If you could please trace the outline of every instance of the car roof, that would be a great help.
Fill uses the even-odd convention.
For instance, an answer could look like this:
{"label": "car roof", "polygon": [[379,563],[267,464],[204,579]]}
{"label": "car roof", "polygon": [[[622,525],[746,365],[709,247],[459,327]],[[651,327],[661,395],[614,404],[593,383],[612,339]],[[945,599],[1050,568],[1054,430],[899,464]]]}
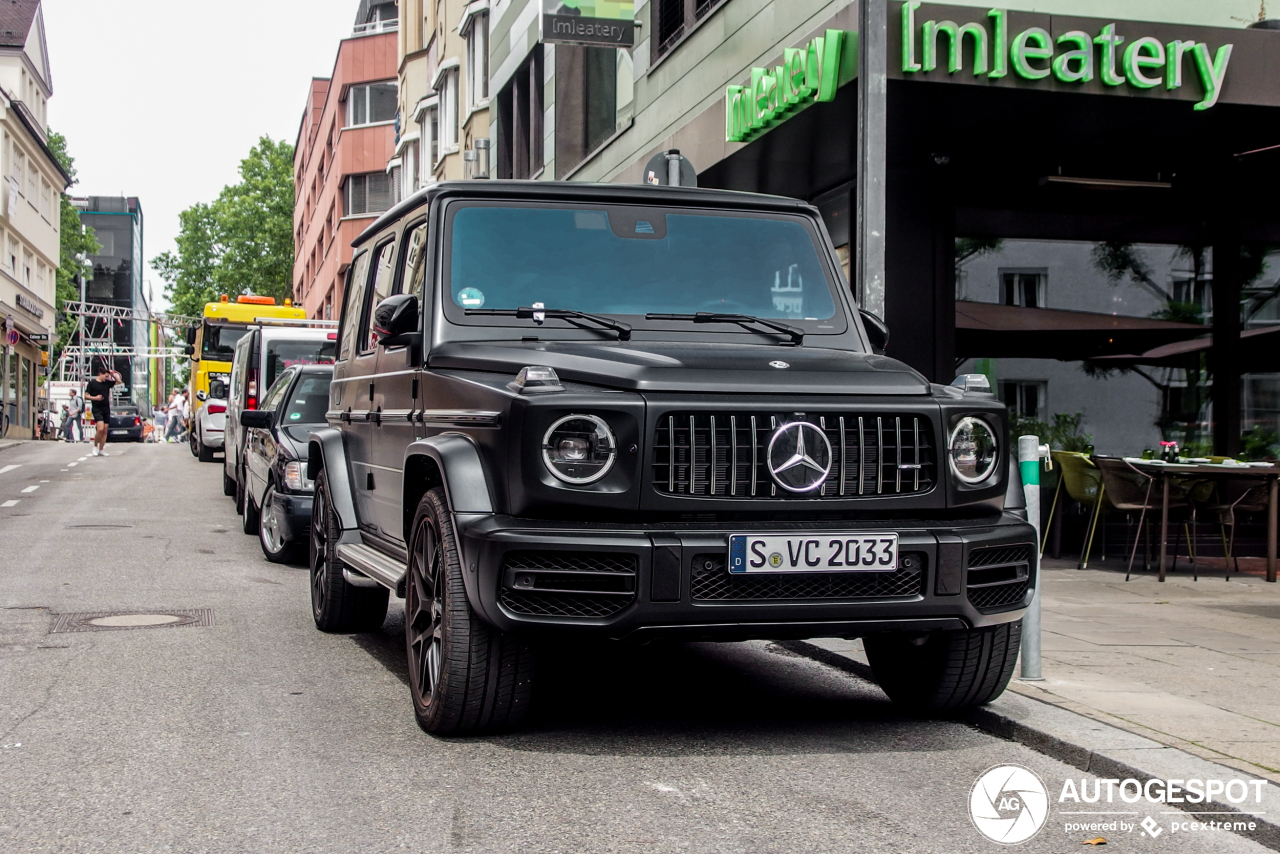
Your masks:
{"label": "car roof", "polygon": [[637,184],[624,184],[529,180],[466,180],[437,182],[404,199],[377,219],[352,242],[352,246],[359,246],[382,231],[385,227],[440,197],[521,200],[572,201],[596,204],[615,203],[659,204],[674,206],[707,206],[735,209],[796,212],[813,210],[812,205],[794,198],[728,190]]}

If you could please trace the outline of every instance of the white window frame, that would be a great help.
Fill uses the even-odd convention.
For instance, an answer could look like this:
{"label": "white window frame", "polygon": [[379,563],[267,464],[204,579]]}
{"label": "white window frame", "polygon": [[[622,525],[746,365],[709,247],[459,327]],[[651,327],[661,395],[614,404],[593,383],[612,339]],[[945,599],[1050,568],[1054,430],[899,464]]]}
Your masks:
{"label": "white window frame", "polygon": [[[346,123],[345,127],[351,128],[394,123],[394,118],[375,121],[371,120],[371,109],[370,94],[373,86],[381,84],[392,84],[398,87],[398,81],[393,79],[386,80],[366,81],[348,86],[346,98],[346,109],[345,113]],[[364,95],[366,118],[364,122],[357,123],[354,116],[355,106],[357,102],[357,90]]]}
{"label": "white window frame", "polygon": [[437,74],[437,84],[435,88],[438,100],[439,132],[439,156],[442,161],[445,155],[458,152],[460,132],[458,62],[455,58],[448,67],[443,66]]}
{"label": "white window frame", "polygon": [[[468,15],[465,20],[463,34],[467,41],[467,95],[468,113],[488,105],[490,96],[489,85],[488,28],[489,14],[486,3],[485,8]],[[477,56],[481,59],[482,67],[477,70]]]}

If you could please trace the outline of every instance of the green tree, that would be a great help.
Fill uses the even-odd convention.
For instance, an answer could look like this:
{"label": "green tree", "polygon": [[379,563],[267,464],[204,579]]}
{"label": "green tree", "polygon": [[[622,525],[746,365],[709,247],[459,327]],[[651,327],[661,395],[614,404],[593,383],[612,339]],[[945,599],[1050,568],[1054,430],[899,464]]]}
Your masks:
{"label": "green tree", "polygon": [[[83,225],[76,209],[65,192],[60,195],[60,263],[56,272],[55,291],[56,336],[51,349],[51,365],[56,365],[64,348],[74,336],[77,324],[76,318],[66,315],[64,308],[66,302],[77,302],[80,298],[77,276],[92,277],[92,270],[87,258],[101,249],[92,228]],[[78,182],[73,158],[68,154],[66,137],[50,129],[48,136],[49,147],[58,163],[71,179],[72,185]]]}
{"label": "green tree", "polygon": [[200,317],[205,303],[217,299],[218,295],[258,294],[282,299],[292,295],[294,182],[293,177],[293,145],[264,136],[239,165],[240,183],[226,186],[212,203],[197,203],[181,213],[176,252],[164,252],[152,260],[152,266],[166,283],[165,292],[176,313]]}

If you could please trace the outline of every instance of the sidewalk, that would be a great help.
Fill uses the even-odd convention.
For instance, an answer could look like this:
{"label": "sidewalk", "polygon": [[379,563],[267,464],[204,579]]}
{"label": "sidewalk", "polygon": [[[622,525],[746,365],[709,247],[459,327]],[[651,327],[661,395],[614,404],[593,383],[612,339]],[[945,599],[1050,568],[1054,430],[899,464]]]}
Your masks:
{"label": "sidewalk", "polygon": [[10,440],[0,439],[0,451],[23,444],[27,440]]}
{"label": "sidewalk", "polygon": [[[1011,682],[1010,691],[1041,700],[1223,765],[1280,782],[1280,584],[1268,584],[1261,578],[1261,560],[1240,561],[1245,573],[1225,581],[1220,565],[1194,582],[1183,558],[1163,585],[1151,574],[1136,573],[1126,584],[1123,560],[1115,558],[1078,572],[1074,561],[1045,559],[1042,570],[1043,682]],[[860,641],[820,640],[813,644],[865,663]]]}

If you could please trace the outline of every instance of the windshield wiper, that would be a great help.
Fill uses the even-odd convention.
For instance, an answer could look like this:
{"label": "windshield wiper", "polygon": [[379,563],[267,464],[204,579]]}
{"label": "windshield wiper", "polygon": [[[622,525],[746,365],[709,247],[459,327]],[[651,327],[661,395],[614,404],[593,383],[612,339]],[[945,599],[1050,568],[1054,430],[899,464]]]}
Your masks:
{"label": "windshield wiper", "polygon": [[565,309],[551,309],[527,307],[521,307],[516,309],[463,309],[466,315],[515,317],[521,319],[532,319],[539,323],[546,319],[562,319],[580,328],[589,329],[588,323],[594,324],[598,327],[616,331],[620,341],[630,341],[633,328],[628,324],[606,317]]}
{"label": "windshield wiper", "polygon": [[790,337],[792,345],[802,346],[805,332],[800,328],[779,322],[743,314],[698,312],[693,314],[672,314],[650,313],[645,316],[646,320],[663,320],[686,321],[697,323],[732,323],[744,326],[756,324]]}

